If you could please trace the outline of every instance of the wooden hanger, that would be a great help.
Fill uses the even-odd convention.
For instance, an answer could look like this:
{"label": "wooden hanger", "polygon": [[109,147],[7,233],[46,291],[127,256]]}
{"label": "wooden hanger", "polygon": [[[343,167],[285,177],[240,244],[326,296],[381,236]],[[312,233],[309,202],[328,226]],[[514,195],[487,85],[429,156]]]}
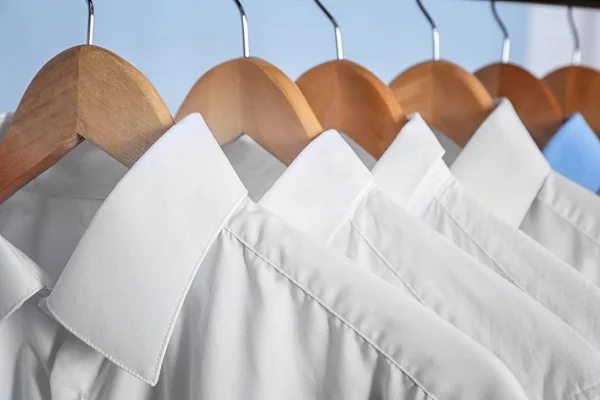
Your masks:
{"label": "wooden hanger", "polygon": [[154,87],[136,68],[112,52],[91,44],[93,31],[93,0],[88,0],[88,44],[74,47],[64,51],[53,58],[40,70],[29,85],[16,110],[11,124],[0,146],[0,203],[55,163],[86,138],[126,166],[131,166],[174,122],[167,107]]}
{"label": "wooden hanger", "polygon": [[568,7],[568,14],[570,26],[574,37],[575,46],[572,65],[560,68],[546,75],[543,80],[550,88],[556,97],[564,113],[568,115],[575,113],[581,113],[589,125],[596,133],[600,138],[600,71],[587,67],[579,66],[581,56],[579,36],[574,22],[572,7]]}
{"label": "wooden hanger", "polygon": [[542,81],[523,68],[509,62],[510,41],[506,27],[500,18],[496,8],[495,0],[490,1],[491,6],[494,17],[504,35],[504,39],[502,55],[502,61],[482,67],[475,74],[494,98],[508,98],[511,102],[520,118],[539,148],[544,148],[550,139],[564,122],[564,114],[557,100],[549,87]]}
{"label": "wooden hanger", "polygon": [[543,78],[544,83],[548,85],[556,97],[565,115],[569,115],[575,113],[581,113],[587,122],[600,138],[600,103],[600,71],[588,67],[580,66],[566,66],[550,73]]}
{"label": "wooden hanger", "polygon": [[393,80],[390,85],[396,99],[407,114],[418,112],[429,125],[438,129],[460,146],[464,146],[479,126],[494,108],[493,99],[477,77],[455,64],[439,59],[439,33],[434,21],[422,4],[420,0],[416,0],[419,7],[431,25],[433,36],[433,43],[434,55],[433,60],[424,62],[413,67],[402,73]]}
{"label": "wooden hanger", "polygon": [[335,129],[345,133],[373,156],[378,159],[391,143],[406,122],[406,116],[387,85],[365,68],[353,62],[343,59],[341,36],[339,26],[334,18],[319,0],[314,0],[333,24],[335,29],[337,50],[337,59],[319,65],[311,69],[298,78],[296,82],[302,91],[325,129]]}
{"label": "wooden hanger", "polygon": [[239,0],[234,0],[241,14],[244,49],[244,57],[228,61],[211,69],[198,80],[187,95],[176,116],[177,121],[191,113],[198,112],[202,114],[207,124],[220,144],[231,142],[243,134],[247,134],[268,151],[284,163],[288,165],[312,139],[323,131],[317,118],[300,90],[291,79],[275,66],[264,60],[249,56],[247,25],[246,15]]}

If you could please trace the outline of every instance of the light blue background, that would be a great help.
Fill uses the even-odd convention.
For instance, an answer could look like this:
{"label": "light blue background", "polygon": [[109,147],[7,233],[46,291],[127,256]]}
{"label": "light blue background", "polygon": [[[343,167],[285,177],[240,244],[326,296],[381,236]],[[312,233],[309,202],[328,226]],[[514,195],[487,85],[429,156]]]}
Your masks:
{"label": "light blue background", "polygon": [[[110,49],[136,66],[152,81],[172,111],[176,111],[189,89],[201,74],[218,63],[241,55],[241,39],[239,15],[232,0],[96,0],[96,25],[94,44]],[[62,50],[85,41],[87,10],[85,0],[0,0],[0,111],[14,110],[29,82],[44,63]],[[413,0],[323,0],[341,25],[345,56],[365,66],[387,82],[404,69],[431,56],[431,37],[429,28]],[[251,54],[267,59],[294,79],[311,67],[336,56],[332,26],[311,0],[242,0],[249,20]],[[438,24],[441,34],[441,55],[472,70],[499,58],[502,38],[492,18],[488,1],[444,0],[423,0]],[[520,4],[499,3],[498,8],[513,38],[512,61],[522,64],[525,54],[528,7]]]}

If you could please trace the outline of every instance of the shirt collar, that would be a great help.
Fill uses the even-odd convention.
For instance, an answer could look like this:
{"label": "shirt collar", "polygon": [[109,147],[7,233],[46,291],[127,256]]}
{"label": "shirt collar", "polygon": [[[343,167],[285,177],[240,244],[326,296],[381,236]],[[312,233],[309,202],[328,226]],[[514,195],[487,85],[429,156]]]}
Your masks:
{"label": "shirt collar", "polygon": [[578,113],[571,116],[552,138],[543,151],[544,155],[550,164],[553,170],[589,189],[595,192],[600,192],[600,141],[594,132],[584,119],[582,115]]}
{"label": "shirt collar", "polygon": [[392,143],[376,163],[372,170],[376,185],[386,192],[395,202],[405,207],[409,205],[418,189],[422,184],[427,174],[435,165],[440,163],[445,152],[435,135],[419,114],[413,114]]}
{"label": "shirt collar", "polygon": [[327,243],[356,206],[364,194],[371,186],[372,177],[369,171],[337,131],[330,130],[321,134],[305,148],[261,199],[260,204],[273,213],[279,216],[297,228]]}
{"label": "shirt collar", "polygon": [[4,238],[0,236],[0,324],[36,293],[46,286],[48,281],[42,269],[18,249],[13,246]]}
{"label": "shirt collar", "polygon": [[[34,262],[23,253],[0,235],[0,323],[7,318],[36,293],[45,287],[49,287],[49,280],[42,269]],[[8,112],[6,113],[0,113],[0,140],[4,137],[13,117],[13,113]]]}
{"label": "shirt collar", "polygon": [[512,106],[508,100],[503,99],[478,129],[460,153],[451,167],[451,171],[465,188],[478,200],[501,218],[514,226],[519,226],[550,172],[550,167]]}
{"label": "shirt collar", "polygon": [[[60,197],[68,197],[84,199],[95,199],[104,200],[118,181],[123,177],[127,170],[123,165],[88,141],[84,141],[68,153],[54,165],[27,184],[22,190]],[[13,117],[12,113],[0,114],[0,140],[3,140]]]}
{"label": "shirt collar", "polygon": [[48,311],[72,333],[113,362],[137,377],[153,385],[157,383],[165,352],[184,299],[202,260],[229,217],[247,196],[245,189],[199,114],[192,114],[175,125],[150,148],[115,187],[97,213],[81,240],[47,300]]}

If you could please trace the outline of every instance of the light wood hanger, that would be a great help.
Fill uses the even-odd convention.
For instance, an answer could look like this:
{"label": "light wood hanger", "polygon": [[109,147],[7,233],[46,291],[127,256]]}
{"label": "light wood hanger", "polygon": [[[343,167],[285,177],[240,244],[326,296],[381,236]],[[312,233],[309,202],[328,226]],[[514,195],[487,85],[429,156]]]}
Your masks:
{"label": "light wood hanger", "polygon": [[130,166],[174,123],[171,114],[155,88],[136,68],[112,52],[92,45],[94,12],[92,0],[88,0],[88,44],[67,49],[50,60],[37,74],[27,88],[14,114],[12,122],[0,147],[0,202],[4,201],[20,188],[50,167],[85,139],[90,141],[126,166]]}
{"label": "light wood hanger", "polygon": [[544,148],[550,139],[564,122],[565,116],[557,100],[548,85],[523,68],[509,62],[510,48],[510,41],[508,32],[497,11],[495,0],[490,1],[493,15],[504,36],[501,62],[491,64],[483,67],[474,73],[494,98],[508,98],[511,102],[520,118],[539,148]]}
{"label": "light wood hanger", "polygon": [[268,151],[284,163],[288,165],[312,139],[323,131],[322,127],[303,94],[291,79],[275,66],[264,60],[249,56],[248,29],[245,12],[239,0],[234,0],[242,18],[244,57],[228,61],[213,68],[206,73],[195,83],[182,104],[176,116],[177,121],[191,113],[198,112],[202,114],[207,124],[220,144],[231,142],[243,134],[247,134]]}
{"label": "light wood hanger", "polygon": [[440,59],[439,54],[439,32],[435,23],[423,5],[420,0],[416,0],[417,4],[431,26],[433,37],[433,60],[424,62],[408,69],[395,78],[390,85],[396,99],[407,114],[418,112],[429,125],[438,129],[460,146],[464,146],[479,126],[493,109],[494,104],[491,96],[476,76],[457,65]]}
{"label": "light wood hanger", "polygon": [[571,66],[565,66],[550,73],[543,78],[543,81],[550,87],[557,99],[564,113],[568,115],[575,113],[581,113],[589,125],[596,133],[600,138],[600,71],[592,68],[580,66],[581,54],[579,37],[574,20],[572,7],[568,6],[568,13],[569,22],[575,43],[572,62]]}
{"label": "light wood hanger", "polygon": [[367,69],[353,62],[343,59],[343,55],[340,29],[335,19],[319,0],[314,0],[334,26],[336,39],[337,59],[319,65],[311,69],[298,78],[296,82],[304,94],[325,129],[335,129],[345,133],[373,156],[378,159],[391,143],[406,122],[406,116],[387,85]]}

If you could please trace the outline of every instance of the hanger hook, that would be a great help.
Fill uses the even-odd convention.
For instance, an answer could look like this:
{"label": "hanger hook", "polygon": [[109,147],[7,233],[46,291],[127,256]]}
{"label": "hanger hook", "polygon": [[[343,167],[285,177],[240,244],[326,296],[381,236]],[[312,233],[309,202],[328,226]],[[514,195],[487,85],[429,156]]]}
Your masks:
{"label": "hanger hook", "polygon": [[508,31],[497,10],[496,5],[496,0],[491,0],[491,7],[494,18],[503,35],[503,42],[501,60],[502,64],[506,64],[509,62],[510,54],[510,39]]}
{"label": "hanger hook", "polygon": [[250,57],[249,50],[249,44],[248,25],[245,11],[240,1],[241,0],[234,0],[235,3],[239,11],[241,17],[242,27],[243,52],[244,59]]}
{"label": "hanger hook", "polygon": [[574,47],[572,57],[572,65],[579,66],[581,61],[581,56],[580,39],[574,17],[573,8],[572,6],[568,6],[568,18],[569,24],[573,37],[574,43]]}
{"label": "hanger hook", "polygon": [[94,24],[94,5],[92,0],[87,0],[88,10],[87,35],[86,45],[91,45],[93,44]]}
{"label": "hanger hook", "polygon": [[339,25],[336,20],[326,7],[322,4],[320,0],[315,0],[315,2],[330,21],[334,28],[336,43],[336,49],[337,57],[338,61],[343,59],[343,53],[342,42],[341,31]]}
{"label": "hanger hook", "polygon": [[437,62],[440,58],[440,38],[439,31],[435,22],[420,0],[416,0],[417,4],[421,11],[428,21],[431,27],[432,32],[433,44],[433,60]]}

